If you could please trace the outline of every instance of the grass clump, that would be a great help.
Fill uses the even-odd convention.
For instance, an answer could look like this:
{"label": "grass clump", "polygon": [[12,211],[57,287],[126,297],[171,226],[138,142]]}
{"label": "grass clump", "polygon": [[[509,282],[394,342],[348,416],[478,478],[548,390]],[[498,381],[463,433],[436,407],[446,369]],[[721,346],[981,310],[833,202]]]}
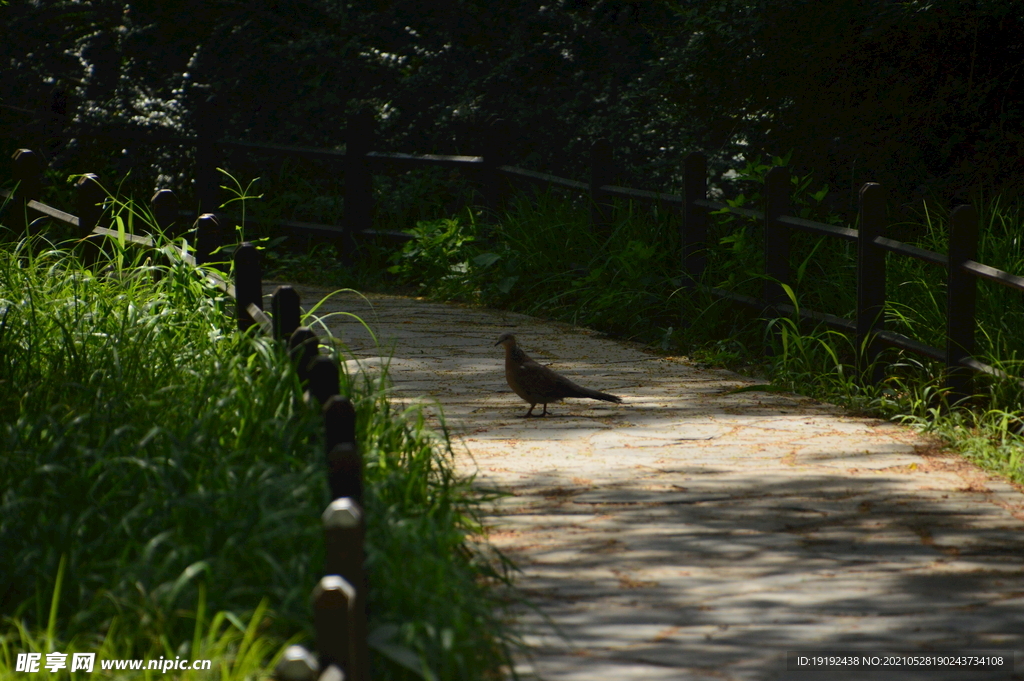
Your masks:
{"label": "grass clump", "polygon": [[[163,244],[161,257],[108,240],[109,252],[96,267],[86,269],[70,251],[39,239],[8,236],[0,249],[0,584],[0,679],[14,678],[17,652],[85,651],[135,659],[216,657],[213,674],[229,679],[264,675],[286,643],[312,637],[310,591],[323,572],[321,514],[328,501],[319,411],[306,403],[287,354],[269,338],[233,332],[229,302],[176,255],[181,245]],[[508,583],[508,565],[470,539],[481,532],[476,510],[483,497],[455,473],[447,434],[430,431],[417,411],[395,411],[387,400],[387,372],[378,377],[342,376],[342,393],[352,397],[359,417],[357,438],[364,454],[371,638],[379,644],[374,659],[375,678],[493,679],[507,662],[513,638],[501,616],[503,601],[495,587]]]}
{"label": "grass clump", "polygon": [[647,342],[664,343],[673,333],[672,324],[678,325],[678,299],[672,295],[683,284],[678,272],[672,272],[670,263],[677,239],[673,230],[662,229],[665,220],[645,221],[623,216],[609,233],[597,234],[588,228],[586,213],[548,193],[518,197],[500,221],[485,227],[479,221],[481,215],[470,211],[451,219],[420,223],[406,232],[416,237],[393,260],[392,270],[405,283],[417,286],[422,293],[449,300],[460,300],[553,317]]}

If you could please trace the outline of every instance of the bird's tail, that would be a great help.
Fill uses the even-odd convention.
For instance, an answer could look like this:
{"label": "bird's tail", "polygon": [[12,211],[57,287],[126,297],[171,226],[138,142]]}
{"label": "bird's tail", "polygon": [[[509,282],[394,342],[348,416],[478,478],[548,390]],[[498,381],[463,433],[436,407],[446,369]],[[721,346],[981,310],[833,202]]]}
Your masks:
{"label": "bird's tail", "polygon": [[581,388],[582,396],[593,399],[617,403],[622,403],[622,399],[620,397],[595,390],[585,388]]}

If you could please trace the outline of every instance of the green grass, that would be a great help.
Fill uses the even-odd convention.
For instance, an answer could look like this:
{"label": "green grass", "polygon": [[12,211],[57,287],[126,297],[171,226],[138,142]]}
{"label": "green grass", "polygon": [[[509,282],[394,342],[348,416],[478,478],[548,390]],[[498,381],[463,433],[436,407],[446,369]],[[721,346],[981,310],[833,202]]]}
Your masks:
{"label": "green grass", "polygon": [[[49,617],[45,632],[34,632],[16,618],[7,619],[4,636],[0,636],[0,679],[23,678],[24,672],[15,672],[18,653],[39,654],[39,676],[84,679],[94,674],[110,678],[144,677],[148,679],[157,676],[152,671],[128,672],[102,669],[103,661],[135,661],[138,651],[133,642],[135,637],[125,633],[121,618],[113,618],[102,637],[95,635],[78,635],[65,642],[56,637],[60,599],[66,564],[63,558],[55,582]],[[252,679],[266,676],[280,658],[286,647],[274,638],[260,633],[268,613],[266,598],[259,604],[246,623],[232,612],[220,611],[208,619],[204,616],[206,599],[205,587],[200,586],[194,632],[187,654],[182,658],[180,652],[167,647],[161,651],[154,650],[144,660],[144,667],[151,661],[182,660],[187,664],[194,660],[211,660],[210,670],[191,670],[168,672],[171,677],[190,679],[218,677],[224,679]],[[70,672],[71,662],[76,653],[95,654],[92,674],[81,670]],[[65,669],[55,673],[46,668],[47,654],[55,651],[64,654]]]}
{"label": "green grass", "polygon": [[[0,549],[0,679],[20,677],[12,668],[17,651],[102,651],[116,657],[217,657],[214,673],[227,679],[262,676],[288,641],[312,638],[310,592],[322,573],[324,556],[319,516],[328,502],[319,411],[305,403],[287,354],[269,338],[235,333],[227,312],[234,305],[206,283],[165,244],[162,258],[107,240],[108,254],[98,267],[86,269],[64,246],[8,233],[0,249]],[[497,676],[516,641],[503,615],[511,566],[479,541],[478,507],[485,497],[455,473],[447,433],[430,431],[418,410],[396,411],[387,400],[387,376],[342,376],[342,393],[352,398],[358,412],[358,439],[365,462],[370,621],[373,638],[413,652],[417,674],[375,651],[375,678],[483,679]],[[120,202],[116,212],[126,219],[135,207]],[[329,350],[344,359],[343,347]]]}

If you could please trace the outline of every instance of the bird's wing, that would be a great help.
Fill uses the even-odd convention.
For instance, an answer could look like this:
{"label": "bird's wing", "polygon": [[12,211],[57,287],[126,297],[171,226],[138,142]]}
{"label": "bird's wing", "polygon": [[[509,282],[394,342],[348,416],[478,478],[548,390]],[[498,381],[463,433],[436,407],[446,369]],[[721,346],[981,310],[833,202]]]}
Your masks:
{"label": "bird's wing", "polygon": [[530,359],[519,367],[520,380],[532,394],[543,397],[549,400],[556,400],[566,397],[577,396],[582,389],[575,383],[546,366],[541,365]]}

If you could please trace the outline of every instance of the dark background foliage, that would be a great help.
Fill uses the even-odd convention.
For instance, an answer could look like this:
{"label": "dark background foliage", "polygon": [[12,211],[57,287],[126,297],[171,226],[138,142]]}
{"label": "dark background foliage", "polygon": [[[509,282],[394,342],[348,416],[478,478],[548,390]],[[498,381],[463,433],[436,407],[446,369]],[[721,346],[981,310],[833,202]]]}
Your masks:
{"label": "dark background foliage", "polygon": [[[652,189],[678,189],[680,161],[687,150],[704,150],[719,177],[740,156],[794,152],[795,170],[811,171],[834,187],[835,209],[849,209],[855,188],[866,180],[880,181],[904,199],[931,193],[953,201],[973,190],[1017,189],[1024,165],[1024,10],[1013,0],[937,0],[933,2],[761,0],[649,1],[597,0],[464,0],[440,4],[405,0],[349,3],[333,0],[173,1],[140,0],[12,1],[0,7],[0,96],[4,105],[45,110],[55,87],[67,88],[69,111],[79,120],[191,130],[197,101],[217,92],[226,114],[229,137],[330,147],[343,144],[346,113],[370,106],[379,118],[377,148],[402,151],[480,153],[489,120],[498,116],[509,122],[501,140],[515,164],[584,179],[590,142],[601,135],[612,140],[625,183]],[[42,147],[46,133],[6,109],[3,116],[4,160],[33,133]],[[68,147],[50,146],[62,168],[81,173],[85,157],[99,150],[80,141]],[[160,172],[183,182],[188,170],[165,158]]]}

